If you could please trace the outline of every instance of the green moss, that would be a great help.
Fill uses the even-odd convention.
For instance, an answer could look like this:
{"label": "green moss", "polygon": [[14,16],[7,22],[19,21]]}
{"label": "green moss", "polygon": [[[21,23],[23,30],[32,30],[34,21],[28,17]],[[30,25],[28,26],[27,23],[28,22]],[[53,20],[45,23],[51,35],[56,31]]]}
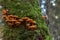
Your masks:
{"label": "green moss", "polygon": [[[34,31],[30,31],[23,28],[22,27],[21,25],[20,28],[13,28],[13,29],[8,27],[7,25],[4,30],[4,35],[3,39],[6,40],[35,40],[36,36],[39,35],[37,36],[44,34],[46,38],[45,40],[50,40],[49,32],[48,31],[48,27],[47,29],[46,24],[43,19],[42,16],[40,7],[38,3],[39,0],[11,0],[13,1],[9,0],[7,0],[5,1],[6,5],[5,3],[7,9],[9,9],[9,13],[15,15],[16,15],[20,18],[28,16],[29,17],[36,21],[38,28],[38,29]],[[48,36],[48,37],[47,38],[47,36]]]}

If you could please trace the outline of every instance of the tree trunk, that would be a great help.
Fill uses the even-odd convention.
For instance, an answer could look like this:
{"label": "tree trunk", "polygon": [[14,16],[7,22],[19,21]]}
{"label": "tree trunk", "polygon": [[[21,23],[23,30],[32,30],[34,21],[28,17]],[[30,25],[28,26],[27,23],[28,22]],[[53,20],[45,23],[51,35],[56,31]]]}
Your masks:
{"label": "tree trunk", "polygon": [[[4,30],[3,40],[51,40],[50,37],[50,33],[49,35],[48,28],[47,29],[46,24],[43,18],[42,17],[41,11],[38,1],[40,0],[6,0],[5,3],[4,8],[6,9],[3,9],[3,14],[4,12],[3,16],[4,22],[5,23]],[[37,35],[38,37],[39,38],[36,37]],[[5,13],[5,11],[6,11],[6,12]],[[16,19],[15,20],[15,18],[16,18]]]}

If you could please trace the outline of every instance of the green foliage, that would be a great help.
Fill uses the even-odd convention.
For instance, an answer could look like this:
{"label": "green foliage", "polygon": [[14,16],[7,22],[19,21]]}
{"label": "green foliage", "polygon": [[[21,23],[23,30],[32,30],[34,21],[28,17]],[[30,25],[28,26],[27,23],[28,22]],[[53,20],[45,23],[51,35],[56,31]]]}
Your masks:
{"label": "green foliage", "polygon": [[0,0],[0,4],[2,1],[3,0]]}
{"label": "green foliage", "polygon": [[[45,35],[46,40],[48,39],[48,40],[50,39],[48,38],[49,36],[48,27],[47,29],[46,24],[43,19],[41,14],[41,10],[39,5],[38,2],[40,0],[6,0],[5,2],[6,4],[5,5],[8,10],[9,8],[9,13],[14,14],[12,15],[17,15],[19,18],[26,17],[26,16],[31,18],[36,21],[38,28],[37,30],[33,31],[28,30],[24,29],[21,25],[20,28],[10,28],[6,25],[5,24],[6,27],[4,29],[4,40],[35,40],[37,35],[39,35],[39,36],[43,34],[44,35]],[[47,35],[48,37],[46,37]]]}

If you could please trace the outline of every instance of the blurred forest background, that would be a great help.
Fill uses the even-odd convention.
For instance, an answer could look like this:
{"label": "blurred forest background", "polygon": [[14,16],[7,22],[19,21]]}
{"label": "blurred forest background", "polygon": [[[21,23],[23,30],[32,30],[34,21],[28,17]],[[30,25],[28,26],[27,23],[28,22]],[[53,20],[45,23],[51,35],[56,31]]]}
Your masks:
{"label": "blurred forest background", "polygon": [[60,40],[60,7],[59,3],[60,5],[60,0],[47,0],[49,1],[46,0],[47,11],[46,9],[47,12],[46,12],[48,16],[49,23],[48,26],[50,30],[50,31],[52,34],[54,38],[54,40]]}

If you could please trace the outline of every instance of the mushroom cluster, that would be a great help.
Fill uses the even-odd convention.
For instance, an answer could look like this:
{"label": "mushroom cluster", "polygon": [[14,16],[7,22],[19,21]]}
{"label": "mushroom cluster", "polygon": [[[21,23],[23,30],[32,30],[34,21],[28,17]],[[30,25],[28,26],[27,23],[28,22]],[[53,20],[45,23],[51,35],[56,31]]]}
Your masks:
{"label": "mushroom cluster", "polygon": [[24,17],[18,20],[24,20],[21,22],[25,22],[26,23],[26,27],[31,30],[35,30],[37,28],[36,21],[35,21],[32,19],[28,17]]}
{"label": "mushroom cluster", "polygon": [[2,15],[4,15],[2,17],[6,23],[10,26],[12,26],[18,23],[17,18],[18,20],[18,16],[8,14],[8,10],[6,9],[2,11]]}
{"label": "mushroom cluster", "polygon": [[12,27],[19,27],[19,25],[24,24],[22,25],[26,24],[25,25],[28,29],[33,30],[37,29],[36,21],[35,21],[32,19],[28,17],[17,18],[19,17],[15,15],[8,14],[9,10],[6,9],[2,11],[2,15],[4,15],[2,17],[7,24]]}

